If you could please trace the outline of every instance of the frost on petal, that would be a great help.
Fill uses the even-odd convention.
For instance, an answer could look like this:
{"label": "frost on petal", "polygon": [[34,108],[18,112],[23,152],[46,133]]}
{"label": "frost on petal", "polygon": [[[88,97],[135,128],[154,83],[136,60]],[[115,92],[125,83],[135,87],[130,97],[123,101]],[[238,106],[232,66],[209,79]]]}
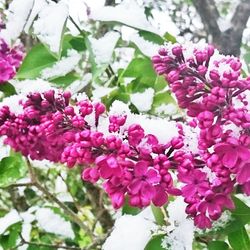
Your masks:
{"label": "frost on petal", "polygon": [[23,30],[26,23],[28,19],[32,9],[33,8],[34,0],[24,0],[26,1],[20,0],[15,0],[13,1],[12,1],[9,7],[7,14],[7,18],[6,29],[2,30],[1,35],[3,37],[8,41],[13,41],[17,39]]}
{"label": "frost on petal", "polygon": [[70,222],[66,221],[60,216],[59,215],[54,213],[51,209],[47,208],[40,208],[42,209],[38,209],[35,216],[39,226],[44,230],[47,232],[60,235],[69,238],[74,238],[74,233],[71,226]]}
{"label": "frost on petal", "polygon": [[50,2],[50,4],[44,8],[42,10],[38,15],[38,19],[34,22],[33,26],[34,30],[34,34],[39,38],[39,40],[48,46],[52,52],[56,53],[60,53],[60,49],[62,33],[66,23],[68,15],[68,6],[62,2],[60,2],[56,4],[54,2]]}
{"label": "frost on petal", "polygon": [[154,33],[158,33],[156,29],[149,23],[144,12],[144,9],[139,6],[136,2],[137,1],[123,1],[122,3],[114,7],[108,6],[102,7],[98,9],[92,9],[90,14],[90,18],[100,21],[115,21],[137,29],[149,31]]}

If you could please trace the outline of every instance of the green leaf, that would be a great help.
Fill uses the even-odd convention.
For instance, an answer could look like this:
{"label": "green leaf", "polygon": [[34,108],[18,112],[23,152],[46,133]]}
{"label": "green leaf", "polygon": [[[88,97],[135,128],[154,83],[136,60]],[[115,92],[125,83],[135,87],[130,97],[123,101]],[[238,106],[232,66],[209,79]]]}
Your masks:
{"label": "green leaf", "polygon": [[56,78],[52,80],[50,80],[50,82],[55,83],[58,87],[62,88],[66,88],[67,87],[72,83],[75,81],[80,79],[79,75],[78,75],[75,73],[71,72],[64,76]]}
{"label": "green leaf", "polygon": [[246,223],[250,222],[250,206],[249,208],[246,204],[236,197],[233,197],[233,200],[236,207],[235,210],[232,211],[232,216],[236,218],[236,220],[242,224],[243,225],[248,224]]}
{"label": "green leaf", "polygon": [[168,41],[172,43],[176,43],[177,42],[176,38],[172,35],[170,33],[166,32],[164,35],[164,38]]}
{"label": "green leaf", "polygon": [[3,158],[0,162],[0,187],[5,187],[15,183],[18,180],[25,176],[25,174],[27,170],[26,164],[22,158],[21,154],[17,153],[14,153],[12,156]]}
{"label": "green leaf", "polygon": [[85,40],[81,37],[76,37],[72,38],[69,42],[71,44],[72,48],[80,52],[83,51],[84,51],[88,48],[86,48]]}
{"label": "green leaf", "polygon": [[164,237],[164,235],[156,235],[158,236],[153,236],[146,246],[144,250],[164,250],[166,249],[162,247],[161,244]]}
{"label": "green leaf", "polygon": [[24,59],[23,63],[22,64],[17,73],[16,78],[20,80],[21,79],[33,79],[37,78],[40,74],[42,70],[48,67],[50,67],[58,60],[53,56],[51,55],[43,44],[37,44],[31,49]]}
{"label": "green leaf", "polygon": [[246,224],[250,222],[250,206],[249,208],[246,204],[236,197],[233,197],[233,199],[235,206],[235,210],[233,210],[231,214],[232,216],[232,221],[229,222],[227,226],[222,229],[223,233],[224,233],[228,234],[239,230]]}
{"label": "green leaf", "polygon": [[244,226],[240,230],[233,232],[228,235],[228,240],[233,249],[234,250],[249,250],[250,246],[250,242],[249,237]]}
{"label": "green leaf", "polygon": [[158,92],[162,90],[166,87],[168,83],[166,81],[163,76],[157,76],[154,86],[155,93],[156,92]]}
{"label": "green leaf", "polygon": [[208,244],[208,250],[225,250],[229,249],[229,247],[227,243],[222,241],[210,241]]}
{"label": "green leaf", "polygon": [[148,31],[144,31],[142,30],[138,32],[140,36],[144,38],[145,40],[155,43],[159,45],[163,45],[165,41],[162,37],[154,33]]}
{"label": "green leaf", "polygon": [[153,84],[157,76],[153,68],[152,63],[150,59],[146,57],[141,57],[143,58],[136,58],[132,60],[123,74],[123,77],[140,77],[142,80],[143,78],[153,80]]}
{"label": "green leaf", "polygon": [[175,104],[175,101],[171,95],[170,91],[166,91],[159,93],[154,96],[153,103],[153,109],[157,108],[158,107],[163,104],[168,104],[172,103]]}
{"label": "green leaf", "polygon": [[124,206],[122,208],[122,214],[136,215],[140,213],[141,210],[139,208],[133,207],[132,207],[126,202]]}
{"label": "green leaf", "polygon": [[15,90],[14,86],[7,82],[8,83],[2,84],[0,86],[0,91],[2,91],[4,93],[5,97],[12,96],[10,95],[14,95],[16,94],[16,90]]}
{"label": "green leaf", "polygon": [[158,225],[162,225],[163,226],[165,224],[164,215],[161,208],[159,207],[157,207],[152,204],[151,207],[151,209],[153,213],[155,220],[156,221]]}
{"label": "green leaf", "polygon": [[18,223],[11,225],[7,230],[4,235],[0,235],[0,247],[1,245],[4,250],[9,250],[15,247],[17,243],[17,239],[19,238],[19,235],[21,231],[21,224],[19,221]]}

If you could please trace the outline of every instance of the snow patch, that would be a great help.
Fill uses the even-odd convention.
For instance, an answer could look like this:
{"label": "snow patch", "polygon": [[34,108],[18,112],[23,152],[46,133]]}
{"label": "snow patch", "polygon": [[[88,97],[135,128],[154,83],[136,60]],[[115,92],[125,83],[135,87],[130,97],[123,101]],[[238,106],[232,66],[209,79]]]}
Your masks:
{"label": "snow patch", "polygon": [[176,127],[176,122],[172,121],[167,121],[166,119],[156,118],[151,118],[146,115],[142,115],[132,114],[129,109],[127,104],[124,103],[120,101],[115,101],[110,108],[109,116],[110,115],[122,115],[126,114],[127,116],[126,123],[121,128],[121,133],[128,129],[129,126],[133,124],[137,124],[139,123],[144,130],[146,135],[147,134],[152,134],[156,136],[159,141],[159,142],[164,144],[169,142],[172,138],[179,135],[178,132],[177,125]]}
{"label": "snow patch", "polygon": [[41,93],[49,90],[54,89],[49,82],[42,80],[43,79],[30,80],[26,79],[28,80],[18,81],[14,81],[16,80],[11,81],[11,83],[15,88],[17,92],[18,93],[19,93],[26,96],[28,94],[32,92],[39,92]]}
{"label": "snow patch", "polygon": [[41,76],[44,79],[48,79],[57,77],[64,76],[75,69],[75,68],[78,64],[81,58],[81,56],[76,50],[72,49],[71,49],[67,51],[67,57],[62,57],[62,59],[54,64],[51,68],[47,68],[43,70],[42,69]]}
{"label": "snow patch", "polygon": [[176,114],[178,110],[177,109],[176,105],[175,105],[172,103],[168,104],[162,104],[158,107],[157,107],[155,111],[156,113],[156,114],[160,115],[162,114],[171,116]]}
{"label": "snow patch", "polygon": [[103,7],[96,9],[91,10],[90,17],[92,19],[100,21],[115,21],[137,29],[152,32],[157,34],[158,32],[148,21],[145,15],[144,10],[144,9],[137,4],[135,0],[128,0],[124,1],[120,4],[114,7],[108,6]]}
{"label": "snow patch", "polygon": [[140,112],[145,112],[150,110],[153,102],[154,93],[154,89],[150,88],[149,88],[144,91],[145,92],[139,93],[140,92],[132,94],[131,93],[130,99],[131,101]]}
{"label": "snow patch", "polygon": [[4,233],[8,227],[22,220],[21,219],[21,218],[18,213],[16,209],[15,211],[14,209],[12,210],[3,217],[0,218],[0,235]]}
{"label": "snow patch", "polygon": [[104,250],[143,250],[151,237],[151,232],[155,226],[154,219],[150,208],[147,208],[137,215],[136,216],[130,215],[124,215],[116,220],[113,231],[104,244],[102,248]]}
{"label": "snow patch", "polygon": [[40,208],[42,209],[38,209],[35,215],[37,221],[39,226],[44,230],[47,232],[60,235],[65,237],[73,239],[74,237],[74,233],[71,226],[70,222],[66,221],[60,216],[59,215],[54,213],[51,209],[47,208]]}
{"label": "snow patch", "polygon": [[14,41],[17,39],[23,30],[26,23],[28,19],[34,4],[34,0],[24,0],[26,1],[20,0],[16,0],[12,1],[7,12],[7,18],[6,29],[2,30],[0,36],[2,36],[5,40],[9,42]]}
{"label": "snow patch", "polygon": [[168,212],[170,225],[167,228],[167,236],[163,239],[162,243],[162,247],[173,250],[192,250],[192,244],[194,236],[194,225],[192,220],[188,218],[187,219],[187,214],[185,212],[186,204],[183,199],[182,197],[177,197],[175,200],[168,205],[167,210]]}
{"label": "snow patch", "polygon": [[4,98],[0,104],[0,108],[4,106],[8,106],[11,112],[17,115],[23,113],[23,107],[24,106],[20,105],[20,102],[26,99],[26,96],[22,95],[12,95],[12,96]]}
{"label": "snow patch", "polygon": [[38,20],[35,21],[33,25],[34,30],[34,34],[38,37],[41,42],[47,44],[52,52],[57,53],[60,51],[60,47],[62,34],[68,15],[68,7],[65,3],[61,2],[58,3],[50,2],[48,6],[44,7],[38,16]]}
{"label": "snow patch", "polygon": [[101,38],[99,39],[92,38],[94,37],[89,38],[90,42],[90,45],[92,49],[92,51],[94,55],[96,64],[108,64],[110,61],[112,57],[113,52],[117,42],[120,37],[119,33],[117,32],[112,31],[107,33]]}
{"label": "snow patch", "polygon": [[151,58],[152,56],[156,55],[159,49],[159,45],[152,42],[146,40],[140,36],[139,35],[137,32],[136,34],[134,34],[130,37],[130,41],[134,43],[136,43],[135,44],[143,54]]}
{"label": "snow patch", "polygon": [[24,28],[24,30],[27,34],[28,33],[34,21],[34,20],[37,16],[40,11],[48,5],[49,4],[45,1],[47,0],[35,0],[33,7],[28,19]]}

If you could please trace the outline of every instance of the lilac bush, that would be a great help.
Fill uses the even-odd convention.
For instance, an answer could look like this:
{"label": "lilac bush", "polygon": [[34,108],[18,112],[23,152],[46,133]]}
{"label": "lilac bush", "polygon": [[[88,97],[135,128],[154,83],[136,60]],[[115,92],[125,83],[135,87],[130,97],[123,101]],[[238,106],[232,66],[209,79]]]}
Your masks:
{"label": "lilac bush", "polygon": [[[154,56],[152,60],[157,73],[164,75],[177,99],[179,106],[187,111],[187,125],[193,128],[198,128],[198,151],[194,152],[183,145],[186,135],[184,129],[185,123],[176,123],[178,135],[163,143],[153,134],[147,134],[139,123],[126,125],[127,115],[109,115],[105,110],[104,104],[86,99],[73,104],[70,100],[71,93],[51,90],[43,93],[30,93],[20,104],[23,108],[23,112],[19,114],[12,113],[7,105],[0,109],[0,135],[5,136],[5,143],[9,145],[16,151],[20,151],[23,155],[32,159],[41,160],[45,159],[58,163],[65,163],[70,168],[79,165],[83,167],[82,180],[95,183],[101,180],[104,189],[111,199],[114,208],[119,208],[124,205],[126,196],[130,205],[142,208],[148,206],[152,203],[156,206],[164,206],[168,201],[169,195],[182,195],[186,204],[186,213],[192,217],[196,226],[202,229],[212,227],[212,221],[217,220],[225,209],[234,209],[234,204],[231,198],[235,186],[240,185],[243,193],[250,195],[250,176],[249,171],[250,147],[250,118],[248,101],[244,92],[250,89],[250,78],[242,78],[241,73],[241,64],[238,58],[220,55],[211,45],[206,45],[202,48],[194,47],[191,54],[186,53],[191,49],[180,45],[176,44],[159,49],[159,55]],[[104,120],[108,121],[108,133],[103,133],[98,130],[100,124]],[[177,175],[177,184],[173,179]],[[92,121],[88,120],[91,115]]]}

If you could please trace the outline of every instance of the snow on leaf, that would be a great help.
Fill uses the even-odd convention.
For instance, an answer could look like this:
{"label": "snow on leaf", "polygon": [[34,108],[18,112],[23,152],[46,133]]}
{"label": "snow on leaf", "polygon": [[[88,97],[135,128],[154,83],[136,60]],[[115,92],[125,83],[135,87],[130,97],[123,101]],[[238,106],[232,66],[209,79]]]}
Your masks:
{"label": "snow on leaf", "polygon": [[167,236],[163,239],[162,243],[162,247],[167,248],[165,249],[180,250],[192,250],[192,244],[194,236],[194,226],[193,221],[189,218],[187,218],[187,214],[185,212],[186,204],[183,199],[182,197],[179,197],[169,204],[167,209],[169,217],[168,222],[169,220],[170,224],[167,228]]}
{"label": "snow on leaf", "polygon": [[103,64],[107,64],[110,62],[112,55],[113,51],[120,36],[117,32],[112,31],[107,33],[101,38],[100,39],[90,38],[89,37],[90,44],[93,54],[95,62],[100,65]]}
{"label": "snow on leaf", "polygon": [[63,57],[60,61],[56,62],[53,66],[49,68],[45,68],[41,73],[41,77],[44,79],[49,79],[61,76],[64,76],[75,69],[75,68],[78,64],[81,58],[81,55],[75,50],[71,49],[67,51],[67,57]]}
{"label": "snow on leaf", "polygon": [[59,215],[54,213],[51,209],[47,208],[40,208],[42,209],[38,209],[35,215],[37,222],[38,220],[38,225],[44,230],[47,232],[63,236],[69,238],[74,238],[74,233],[71,226],[70,222],[66,221],[60,216]]}
{"label": "snow on leaf", "polygon": [[29,30],[31,27],[34,20],[40,11],[48,5],[49,4],[45,1],[47,0],[35,0],[33,7],[28,19],[24,28],[24,30],[27,34],[29,31]]}
{"label": "snow on leaf", "polygon": [[131,98],[130,96],[131,101],[136,107],[139,111],[144,112],[149,111],[151,108],[153,101],[154,94],[154,90],[152,88],[148,88],[142,93],[137,93],[131,94]]}
{"label": "snow on leaf", "polygon": [[159,45],[155,43],[148,41],[143,38],[137,33],[135,33],[130,37],[130,41],[134,43],[143,54],[151,58],[152,56],[156,55],[158,50],[159,50]]}
{"label": "snow on leaf", "polygon": [[40,41],[48,46],[51,51],[52,52],[58,54],[60,53],[61,45],[61,40],[63,31],[67,20],[68,14],[68,7],[65,3],[61,2],[58,3],[50,2],[50,4],[44,8],[42,10],[39,14],[38,16],[38,20],[35,21],[33,25],[34,30],[34,34],[38,37]]}
{"label": "snow on leaf", "polygon": [[18,213],[16,209],[15,211],[14,209],[12,210],[3,217],[0,218],[0,235],[3,234],[8,227],[22,220],[21,219],[21,218]]}
{"label": "snow on leaf", "polygon": [[23,30],[26,23],[28,19],[34,4],[34,0],[24,0],[26,1],[20,0],[16,0],[12,1],[9,7],[7,14],[7,18],[6,29],[5,29],[1,31],[1,35],[3,38],[9,42],[11,41],[15,41],[19,36]]}
{"label": "snow on leaf", "polygon": [[[22,94],[24,96],[32,92],[43,92],[47,91],[51,89],[55,89],[50,85],[52,84],[48,82],[41,79],[32,80],[26,79],[28,80],[18,81],[14,81],[13,79],[12,83],[18,93]],[[10,99],[12,97],[11,95]],[[7,99],[6,97],[5,99]]]}
{"label": "snow on leaf", "polygon": [[137,4],[136,1],[123,1],[122,3],[114,7],[108,6],[103,7],[96,9],[91,10],[90,17],[94,20],[111,22],[110,21],[118,22],[137,29],[149,31],[154,33],[158,33],[158,32],[148,21],[145,15],[144,10],[144,9]]}
{"label": "snow on leaf", "polygon": [[143,250],[151,237],[151,231],[155,227],[153,215],[149,207],[137,215],[136,216],[130,215],[124,215],[116,220],[113,231],[104,244],[102,249],[105,250],[118,250],[116,249],[123,250]]}

